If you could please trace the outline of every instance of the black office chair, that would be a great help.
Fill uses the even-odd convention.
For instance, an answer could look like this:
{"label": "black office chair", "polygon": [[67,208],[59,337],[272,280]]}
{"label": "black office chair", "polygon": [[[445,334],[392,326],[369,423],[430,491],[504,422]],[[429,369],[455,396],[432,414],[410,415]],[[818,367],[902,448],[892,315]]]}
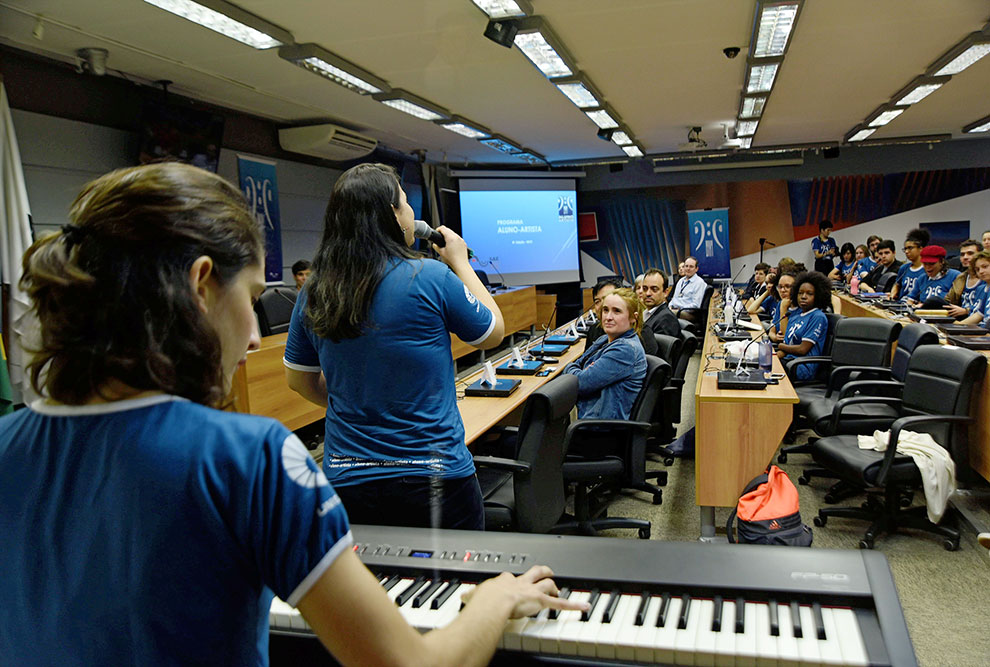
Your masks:
{"label": "black office chair", "polygon": [[897,276],[896,272],[883,274],[877,281],[878,284],[873,286],[878,291],[883,292],[887,292],[891,290],[894,282],[896,281]]}
{"label": "black office chair", "polygon": [[646,439],[651,425],[649,421],[658,400],[660,389],[669,380],[670,366],[663,360],[647,355],[647,371],[643,386],[632,408],[629,421],[586,419],[573,422],[567,429],[564,448],[568,454],[563,465],[564,481],[575,485],[574,517],[555,526],[554,532],[578,532],[592,536],[600,530],[615,528],[638,528],[640,538],[649,539],[652,524],[646,520],[606,516],[609,499],[620,489],[637,489],[653,494],[653,504],[662,503],[662,488],[645,480],[653,478],[661,484],[666,483],[666,471],[646,471]]}
{"label": "black office chair", "polygon": [[[901,397],[854,396],[839,400],[832,411],[833,429],[837,429],[846,409],[859,405],[894,406],[899,416],[891,426],[889,442],[897,443],[902,429],[928,433],[947,450],[958,467],[968,462],[968,429],[971,398],[977,385],[985,375],[986,357],[970,350],[933,345],[925,345],[915,350],[910,359]],[[861,507],[822,508],[813,522],[818,526],[824,526],[830,516],[869,520],[871,524],[859,544],[860,548],[873,548],[876,537],[883,533],[892,533],[903,527],[915,528],[941,535],[945,549],[956,550],[959,544],[959,531],[952,526],[932,523],[927,519],[925,507],[901,508],[901,499],[921,485],[921,473],[911,457],[896,454],[896,446],[888,446],[885,452],[860,449],[855,435],[835,435],[820,439],[811,446],[811,453],[816,463],[835,474],[841,481],[868,492],[869,500]]]}
{"label": "black office chair", "polygon": [[283,287],[273,287],[265,290],[255,304],[255,311],[258,317],[259,328],[261,336],[268,336],[287,332],[293,309],[295,305],[297,294],[295,289]]}
{"label": "black office chair", "polygon": [[[651,432],[651,438],[648,444],[648,452],[662,456],[665,465],[672,465],[674,461],[673,452],[664,445],[675,439],[676,431],[675,425],[681,423],[681,404],[687,366],[698,345],[698,338],[688,330],[682,330],[680,338],[681,344],[680,351],[675,360],[671,362],[672,368],[671,378],[661,393],[661,397],[653,417],[654,427]],[[660,339],[658,334],[658,345]]]}
{"label": "black office chair", "polygon": [[518,429],[513,429],[515,455],[512,459],[477,455],[474,459],[483,492],[486,530],[504,530],[533,533],[548,533],[564,515],[566,504],[562,467],[565,454],[566,431],[570,420],[570,413],[577,400],[578,379],[571,375],[561,375],[533,392],[527,399]]}
{"label": "black office chair", "polygon": [[710,302],[714,293],[714,286],[708,285],[703,294],[701,305],[697,308],[686,308],[681,310],[680,313],[685,313],[690,315],[692,319],[686,328],[682,323],[682,329],[685,328],[695,334],[700,334],[706,330]]}

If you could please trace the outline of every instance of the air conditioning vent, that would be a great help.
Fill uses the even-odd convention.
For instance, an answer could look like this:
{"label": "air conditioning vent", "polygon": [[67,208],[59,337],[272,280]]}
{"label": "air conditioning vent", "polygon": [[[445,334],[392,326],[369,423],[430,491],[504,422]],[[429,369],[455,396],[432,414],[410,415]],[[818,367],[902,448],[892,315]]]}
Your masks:
{"label": "air conditioning vent", "polygon": [[335,161],[346,161],[366,156],[374,150],[377,145],[377,140],[332,124],[318,125],[279,129],[279,141],[282,148],[287,151],[313,156]]}

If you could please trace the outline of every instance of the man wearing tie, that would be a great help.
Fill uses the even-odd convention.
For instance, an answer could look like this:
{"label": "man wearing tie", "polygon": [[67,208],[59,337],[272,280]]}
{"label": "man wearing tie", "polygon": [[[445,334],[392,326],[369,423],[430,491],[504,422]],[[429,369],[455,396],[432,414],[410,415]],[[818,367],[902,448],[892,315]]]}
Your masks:
{"label": "man wearing tie", "polygon": [[684,275],[677,283],[674,297],[670,300],[669,308],[682,319],[693,321],[695,317],[693,313],[682,312],[687,309],[700,309],[707,284],[701,277],[697,276],[698,264],[696,258],[689,256],[684,260]]}

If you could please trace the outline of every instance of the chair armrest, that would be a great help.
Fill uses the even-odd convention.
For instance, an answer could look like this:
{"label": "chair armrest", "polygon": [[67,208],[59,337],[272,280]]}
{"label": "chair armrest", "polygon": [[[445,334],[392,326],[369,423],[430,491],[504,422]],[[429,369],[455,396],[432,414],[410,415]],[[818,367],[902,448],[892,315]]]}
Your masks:
{"label": "chair armrest", "polygon": [[918,415],[898,418],[891,426],[886,451],[885,449],[883,462],[877,476],[877,485],[884,485],[886,477],[893,463],[896,453],[896,445],[899,441],[900,432],[908,427],[926,423],[973,423],[974,417],[958,415]]}
{"label": "chair armrest", "polygon": [[794,372],[798,366],[814,363],[831,363],[831,358],[822,356],[806,356],[802,357],[797,357],[786,362],[785,367],[785,371],[793,386],[797,386],[816,383],[821,382],[815,378],[805,381],[797,380],[794,376]]}
{"label": "chair armrest", "polygon": [[834,405],[829,427],[829,433],[837,433],[842,411],[847,407],[853,405],[869,404],[886,405],[900,409],[903,401],[899,398],[880,397],[872,396],[859,396],[841,399]]}
{"label": "chair armrest", "polygon": [[565,435],[565,441],[568,442],[575,436],[586,430],[590,431],[597,430],[621,431],[630,432],[641,432],[646,433],[652,425],[648,422],[641,422],[624,420],[608,419],[584,419],[573,422],[569,425]]}
{"label": "chair armrest", "polygon": [[851,396],[857,392],[867,395],[878,396],[887,396],[895,398],[899,397],[903,389],[903,383],[892,380],[887,381],[875,380],[857,380],[843,385],[840,391],[839,398],[840,400]]}
{"label": "chair armrest", "polygon": [[686,379],[682,378],[673,378],[673,377],[668,380],[668,384],[663,388],[678,388],[684,385]]}
{"label": "chair armrest", "polygon": [[858,373],[862,375],[871,375],[878,380],[889,380],[892,378],[891,369],[887,367],[846,365],[833,368],[829,380],[829,389],[832,390],[839,388],[846,384],[853,373]]}
{"label": "chair armrest", "polygon": [[505,471],[515,473],[529,473],[531,469],[530,463],[516,460],[497,457],[483,456],[474,456],[474,464],[479,467]]}

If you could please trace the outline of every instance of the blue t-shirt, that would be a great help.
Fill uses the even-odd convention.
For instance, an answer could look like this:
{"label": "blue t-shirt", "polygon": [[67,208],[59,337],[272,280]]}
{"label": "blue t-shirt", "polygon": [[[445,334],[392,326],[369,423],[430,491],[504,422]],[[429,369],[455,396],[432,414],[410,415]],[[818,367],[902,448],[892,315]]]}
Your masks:
{"label": "blue t-shirt", "polygon": [[970,287],[964,284],[964,288],[960,300],[960,306],[967,309],[971,313],[978,311],[984,295],[986,292],[986,283],[982,281],[978,281],[975,287]]}
{"label": "blue t-shirt", "polygon": [[352,544],[347,517],[335,492],[298,438],[275,420],[215,410],[174,397],[160,396],[87,406],[53,406],[40,403],[0,419],[0,596],[0,644],[5,664],[202,664],[263,665],[268,663],[268,621],[272,592],[295,606],[339,555]]}
{"label": "blue t-shirt", "polygon": [[774,307],[772,322],[773,326],[776,327],[778,334],[782,333],[781,323],[783,318],[786,317],[789,323],[790,316],[800,309],[795,306],[789,308],[786,314],[782,313],[782,301],[777,301]]}
{"label": "blue t-shirt", "polygon": [[496,323],[493,315],[446,265],[434,260],[392,260],[374,295],[362,336],[335,342],[319,337],[309,327],[304,313],[309,290],[301,291],[291,318],[284,360],[287,367],[310,372],[324,371],[328,391],[323,468],[328,477],[337,487],[401,476],[437,476],[455,480],[474,474],[473,458],[464,443],[464,428],[457,406],[450,332],[472,345],[488,338]]}
{"label": "blue t-shirt", "polygon": [[760,312],[773,316],[776,311],[779,302],[772,294],[768,294],[764,300],[760,303]]}
{"label": "blue t-shirt", "polygon": [[610,343],[607,335],[601,335],[581,357],[565,366],[563,372],[579,377],[577,410],[579,419],[629,419],[632,407],[645,379],[647,367],[646,357],[637,333],[631,329]]}
{"label": "blue t-shirt", "polygon": [[847,263],[841,260],[836,267],[838,269],[840,277],[844,278],[847,274],[851,272],[856,265],[856,260]]}
{"label": "blue t-shirt", "polygon": [[916,269],[912,268],[910,264],[906,262],[899,267],[895,283],[899,286],[898,298],[901,300],[910,299],[917,300],[919,283],[922,278],[927,276],[922,265]]}
{"label": "blue t-shirt", "polygon": [[925,273],[918,283],[916,300],[923,303],[929,298],[940,297],[944,298],[950,289],[955,278],[960,275],[960,271],[950,268],[941,276],[933,279]]}
{"label": "blue t-shirt", "polygon": [[813,251],[824,254],[827,256],[815,259],[815,270],[827,274],[834,266],[834,255],[828,253],[832,252],[837,253],[838,249],[836,241],[830,237],[823,242],[820,236],[813,237],[811,244]]}
{"label": "blue t-shirt", "polygon": [[877,262],[871,258],[867,257],[856,261],[855,269],[857,275],[862,279],[866,277],[877,265]]}
{"label": "blue t-shirt", "polygon": [[976,306],[976,310],[971,312],[980,312],[983,316],[980,326],[986,329],[990,329],[990,288],[985,288]]}
{"label": "blue t-shirt", "polygon": [[[821,356],[828,328],[828,321],[826,316],[819,308],[814,308],[806,312],[797,312],[791,311],[788,316],[788,324],[783,343],[790,345],[797,345],[804,341],[810,340],[813,344],[806,356]],[[795,371],[796,380],[808,380],[814,377],[818,367],[818,363],[800,364]],[[793,359],[796,355],[786,355],[785,360]]]}

